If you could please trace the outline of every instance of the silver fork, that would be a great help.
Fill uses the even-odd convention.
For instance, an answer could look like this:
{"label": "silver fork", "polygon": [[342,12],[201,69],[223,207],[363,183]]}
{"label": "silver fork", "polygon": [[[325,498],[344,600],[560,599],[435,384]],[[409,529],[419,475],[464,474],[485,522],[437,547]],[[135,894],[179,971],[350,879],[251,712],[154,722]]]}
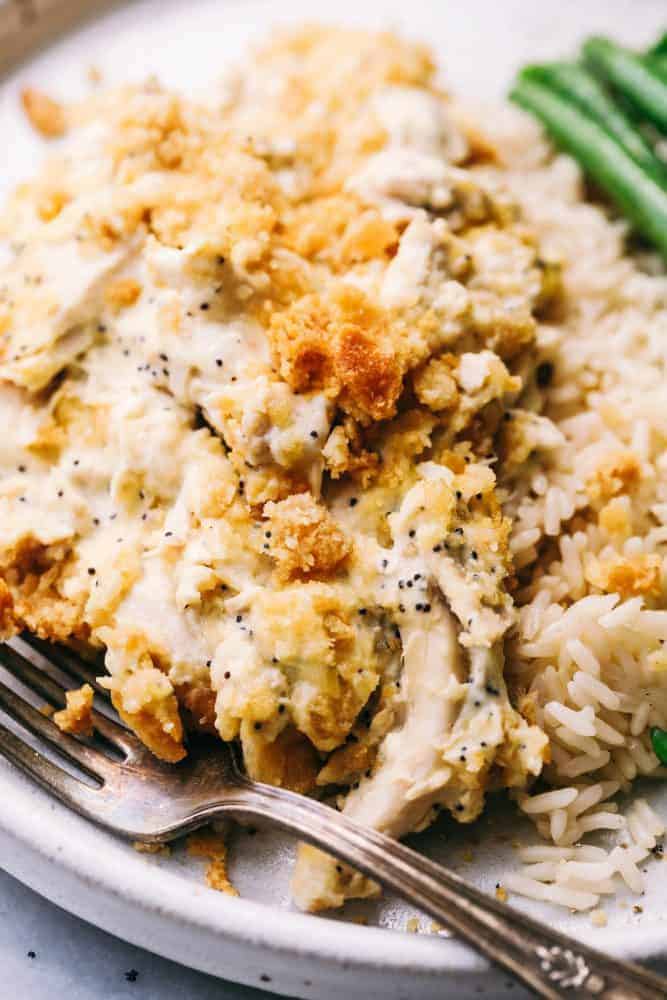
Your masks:
{"label": "silver fork", "polygon": [[[544,998],[593,997],[603,1000],[663,1000],[667,995],[667,980],[631,963],[618,961],[572,939],[483,894],[450,871],[376,831],[362,827],[320,802],[277,788],[250,781],[242,772],[232,748],[220,741],[196,742],[186,760],[174,766],[158,761],[131,732],[104,713],[93,711],[94,728],[111,752],[60,731],[50,718],[0,681],[0,710],[94,780],[94,785],[70,774],[7,727],[0,725],[0,753],[76,811],[125,839],[165,843],[217,818],[230,816],[242,821],[266,820],[329,852],[394,891],[435,918]],[[64,704],[65,689],[53,671],[48,673],[10,645],[0,645],[0,663],[17,680],[57,708]],[[100,695],[107,692],[92,677],[90,668],[69,652],[31,638],[25,642],[64,674],[92,684]]]}

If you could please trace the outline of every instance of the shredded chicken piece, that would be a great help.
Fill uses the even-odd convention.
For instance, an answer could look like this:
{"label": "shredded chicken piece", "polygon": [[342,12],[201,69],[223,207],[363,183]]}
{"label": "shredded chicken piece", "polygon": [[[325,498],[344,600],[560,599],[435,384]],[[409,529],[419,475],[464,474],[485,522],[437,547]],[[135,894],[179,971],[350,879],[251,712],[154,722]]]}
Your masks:
{"label": "shredded chicken piece", "polygon": [[[402,649],[401,701],[393,726],[380,746],[376,762],[345,799],[342,812],[359,822],[396,837],[427,827],[437,807],[446,806],[461,821],[471,821],[480,813],[491,767],[498,765],[502,783],[512,786],[526,774],[539,774],[546,749],[546,736],[536,727],[528,726],[510,703],[503,677],[503,636],[512,620],[511,603],[502,583],[508,569],[507,550],[508,525],[494,512],[493,473],[483,467],[470,466],[458,475],[429,463],[422,467],[422,479],[409,490],[390,522],[400,566],[417,567],[417,573],[398,579],[399,592],[411,594],[399,606]],[[340,906],[347,897],[372,895],[377,888],[321,852],[305,846],[300,851],[292,887],[295,900],[302,909],[316,910]]]}
{"label": "shredded chicken piece", "polygon": [[[347,795],[344,813],[354,820],[396,837],[423,826],[443,784],[447,782],[450,773],[440,760],[439,743],[452,724],[454,708],[449,692],[449,682],[458,680],[460,651],[452,617],[443,609],[433,617],[426,628],[418,621],[401,628],[404,657],[402,680],[402,704],[396,726],[385,739],[371,777],[362,779],[358,787]],[[340,906],[354,887],[354,895],[371,895],[374,890],[358,877],[350,881],[349,873],[328,856],[311,848],[302,848],[292,884],[293,897],[300,908],[312,910]]]}

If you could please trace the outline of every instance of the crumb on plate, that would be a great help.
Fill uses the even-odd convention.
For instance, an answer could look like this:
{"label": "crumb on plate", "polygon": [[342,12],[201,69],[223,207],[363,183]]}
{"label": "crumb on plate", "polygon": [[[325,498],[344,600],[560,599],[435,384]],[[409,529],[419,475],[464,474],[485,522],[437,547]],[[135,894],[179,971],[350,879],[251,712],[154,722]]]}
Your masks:
{"label": "crumb on plate", "polygon": [[32,87],[25,87],[21,93],[21,100],[24,111],[33,128],[46,138],[56,138],[62,136],[66,130],[66,117],[64,108],[59,102],[50,97],[42,91]]}
{"label": "crumb on plate", "polygon": [[92,713],[94,692],[90,684],[84,684],[80,688],[66,692],[66,707],[53,715],[53,720],[61,731],[69,734],[87,736],[92,735],[93,729]]}

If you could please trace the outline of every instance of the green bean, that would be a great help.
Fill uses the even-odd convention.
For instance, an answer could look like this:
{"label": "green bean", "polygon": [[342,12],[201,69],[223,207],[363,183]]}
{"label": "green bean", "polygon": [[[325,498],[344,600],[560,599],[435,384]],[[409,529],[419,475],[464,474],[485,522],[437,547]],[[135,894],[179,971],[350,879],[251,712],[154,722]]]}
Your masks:
{"label": "green bean", "polygon": [[644,61],[649,67],[653,73],[666,83],[667,83],[667,55],[663,56],[656,56],[648,55],[644,57]]}
{"label": "green bean", "polygon": [[650,731],[651,742],[654,752],[662,764],[667,766],[667,731],[657,727],[653,727]]}
{"label": "green bean", "polygon": [[511,93],[514,101],[538,117],[559,146],[577,160],[585,171],[609,196],[637,230],[656,246],[667,260],[667,193],[647,175],[616,141],[568,100],[541,84],[519,78]]}
{"label": "green bean", "polygon": [[542,83],[575,102],[586,113],[599,123],[656,182],[667,188],[667,166],[654,152],[632,120],[613,100],[604,88],[588,70],[581,65],[563,62],[528,66],[521,71],[520,79]]}
{"label": "green bean", "polygon": [[589,38],[584,44],[583,50],[584,57],[593,70],[609,82],[617,91],[628,99],[636,109],[659,127],[663,132],[667,132],[667,85],[653,67],[639,56],[607,39],[600,37]]}
{"label": "green bean", "polygon": [[667,31],[665,31],[654,45],[648,50],[647,55],[651,57],[656,57],[659,59],[667,57]]}

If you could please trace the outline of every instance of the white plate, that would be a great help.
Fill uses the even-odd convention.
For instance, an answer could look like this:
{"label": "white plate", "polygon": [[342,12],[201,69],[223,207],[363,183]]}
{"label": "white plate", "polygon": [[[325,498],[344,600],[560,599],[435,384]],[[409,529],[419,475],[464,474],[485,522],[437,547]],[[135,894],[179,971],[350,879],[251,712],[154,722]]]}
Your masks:
{"label": "white plate", "polygon": [[[349,1000],[439,999],[453,984],[460,997],[504,994],[506,982],[458,942],[427,934],[395,934],[414,913],[398,900],[387,900],[377,907],[351,906],[349,913],[381,924],[381,929],[347,921],[304,916],[290,910],[288,892],[291,842],[276,833],[238,834],[232,843],[232,875],[243,896],[235,900],[205,888],[201,865],[176,850],[169,860],[143,855],[72,814],[0,761],[0,861],[7,870],[61,906],[121,937],[200,970],[288,995],[329,1000],[344,991]],[[399,29],[431,43],[442,61],[447,82],[456,90],[485,99],[502,96],[516,66],[527,60],[565,54],[587,33],[610,30],[630,43],[645,43],[664,28],[664,0],[641,0],[631,5],[619,0],[576,0],[424,2],[420,0],[343,0],[314,4],[299,0],[280,3],[170,0],[141,0],[100,17],[57,41],[0,84],[0,131],[5,138],[0,194],[31,170],[44,148],[25,123],[18,109],[17,91],[25,81],[71,97],[85,89],[87,66],[98,66],[108,82],[142,78],[154,71],[167,83],[194,90],[216,78],[223,64],[241,55],[249,40],[264,36],[271,25],[308,18]],[[667,919],[662,914],[667,884],[667,864],[652,862],[641,916],[632,912],[633,898],[623,898],[608,907],[609,927],[593,930],[589,919],[530,908],[569,932],[623,956],[656,956],[667,948]],[[426,849],[490,891],[512,860],[511,840],[531,835],[508,809],[490,813],[472,829],[449,823],[419,840]],[[667,811],[667,789],[648,789],[653,804]]]}

